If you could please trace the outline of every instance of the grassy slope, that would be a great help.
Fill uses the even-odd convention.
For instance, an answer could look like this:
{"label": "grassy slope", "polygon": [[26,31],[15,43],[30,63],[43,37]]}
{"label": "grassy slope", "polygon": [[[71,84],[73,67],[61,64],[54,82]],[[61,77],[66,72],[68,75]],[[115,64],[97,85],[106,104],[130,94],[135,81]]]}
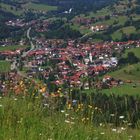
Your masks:
{"label": "grassy slope", "polygon": [[129,52],[133,52],[139,59],[140,57],[140,47],[138,48],[134,48],[128,49],[126,50],[124,55],[122,56],[125,57],[126,57]]}
{"label": "grassy slope", "polygon": [[136,30],[134,26],[127,26],[129,27],[124,27],[116,31],[111,35],[114,40],[117,39],[121,39],[122,35],[122,32],[126,34],[127,35],[129,35],[136,32]]}
{"label": "grassy slope", "polygon": [[21,46],[17,45],[15,46],[8,46],[4,47],[0,46],[0,51],[6,51],[10,50],[13,51],[17,49],[26,48],[29,46]]}
{"label": "grassy slope", "polygon": [[3,72],[1,73],[5,72],[9,72],[10,70],[10,62],[4,61],[0,61],[0,72]]}
{"label": "grassy slope", "polygon": [[[81,17],[85,17],[89,18],[96,17],[96,18],[104,16],[113,14],[114,11],[121,12],[123,13],[127,11],[128,9],[128,5],[129,1],[127,0],[123,0],[125,1],[120,1],[118,5],[116,3],[111,9],[110,7],[106,7],[100,10],[95,13],[91,12],[87,15],[80,15]],[[116,17],[112,17],[108,20],[99,21],[92,24],[93,26],[95,25],[99,25],[103,24],[108,25],[113,25],[115,21],[119,22],[115,25],[121,25],[123,26],[128,19],[128,17],[126,16],[118,16]],[[130,35],[132,33],[137,33],[135,27],[133,26],[129,26],[127,27],[121,28],[118,30],[114,31],[113,35],[112,33],[111,35],[113,39],[113,40],[120,39],[121,39],[122,35],[121,30],[125,33],[127,34],[125,35]],[[130,15],[132,16],[133,20],[137,21],[138,20],[140,19],[140,16],[135,14]],[[135,4],[135,0],[133,0],[132,4],[134,8]],[[88,30],[84,29],[86,30],[85,33],[90,32],[90,30]],[[77,27],[81,31],[81,27],[79,27],[81,26]],[[82,33],[84,33],[84,32],[83,30]],[[100,32],[99,32],[99,33],[103,34]]]}
{"label": "grassy slope", "polygon": [[[123,96],[124,95],[135,96],[139,96],[140,98],[140,83],[137,83],[135,88],[134,86],[135,85],[130,83],[122,85],[121,86],[115,87],[109,89],[105,89],[98,91],[101,93],[103,93],[109,96],[113,94],[116,95]],[[85,93],[90,94],[94,92],[95,94],[96,92],[96,90],[94,89],[90,89],[92,90],[86,90],[82,92]]]}
{"label": "grassy slope", "polygon": [[43,4],[37,4],[29,2],[28,3],[24,5],[20,5],[22,6],[22,9],[19,9],[15,10],[17,9],[13,6],[7,4],[1,3],[1,6],[3,10],[13,13],[15,15],[19,16],[23,14],[26,8],[27,9],[39,11],[43,11],[41,12],[46,11],[44,12],[55,10],[58,8],[55,6],[50,6]]}
{"label": "grassy slope", "polygon": [[[140,63],[137,64],[129,65],[122,68],[114,72],[109,73],[109,75],[113,76],[115,78],[125,80],[140,81]],[[128,49],[126,50],[124,55],[122,56],[125,57],[126,57],[129,51],[130,52],[134,52],[135,55],[139,58],[140,58],[140,48],[131,48],[133,49]]]}
{"label": "grassy slope", "polygon": [[102,93],[105,93],[111,95],[109,94],[121,95],[119,96],[123,95],[127,95],[140,96],[140,84],[136,84],[138,85],[135,87],[132,86],[135,84],[126,84],[118,87],[114,87],[110,89],[106,89],[102,90]]}
{"label": "grassy slope", "polygon": [[[137,64],[129,65],[122,68],[114,72],[109,73],[108,75],[110,75],[114,78],[123,80],[125,81],[130,80],[136,83],[137,83],[137,85],[135,89],[133,86],[135,84],[126,84],[119,87],[115,87],[110,89],[107,89],[102,91],[103,93],[107,93],[108,94],[113,93],[121,95],[125,94],[134,95],[140,95],[140,83],[139,85],[140,79],[140,63]],[[126,57],[129,51],[130,52],[134,52],[137,57],[140,58],[140,48],[131,48],[133,49],[128,49],[126,50],[124,55],[122,56],[125,57]]]}
{"label": "grassy slope", "polygon": [[75,140],[79,139],[80,140],[93,140],[97,139],[100,140],[128,140],[130,136],[135,140],[139,140],[140,138],[139,132],[138,130],[134,130],[128,129],[119,133],[110,131],[113,129],[106,127],[105,128],[98,126],[100,127],[91,126],[90,123],[85,124],[80,121],[79,119],[80,115],[77,119],[76,118],[74,114],[69,111],[70,116],[71,116],[75,119],[73,120],[74,124],[69,124],[64,122],[66,118],[65,113],[63,113],[56,111],[52,111],[52,113],[48,112],[48,110],[40,106],[41,104],[40,99],[35,99],[34,101],[30,99],[11,98],[7,98],[5,97],[0,99],[0,139],[3,140],[11,139],[12,140],[26,140],[24,139],[33,140]]}
{"label": "grassy slope", "polygon": [[140,81],[140,63],[132,65],[125,66],[124,68],[123,68],[114,72],[109,73],[109,75],[110,75],[115,78],[125,80]]}
{"label": "grassy slope", "polygon": [[24,11],[20,9],[21,10],[16,10],[15,7],[12,6],[7,4],[1,3],[1,8],[6,11],[11,13],[17,16],[21,15]]}
{"label": "grassy slope", "polygon": [[44,4],[38,4],[32,3],[28,3],[22,7],[33,10],[42,11],[46,11],[44,12],[55,10],[57,10],[57,7],[53,6],[49,6]]}
{"label": "grassy slope", "polygon": [[89,16],[87,17],[95,17],[104,16],[108,15],[112,13],[108,8],[109,7],[106,7],[100,10],[95,13],[91,12]]}

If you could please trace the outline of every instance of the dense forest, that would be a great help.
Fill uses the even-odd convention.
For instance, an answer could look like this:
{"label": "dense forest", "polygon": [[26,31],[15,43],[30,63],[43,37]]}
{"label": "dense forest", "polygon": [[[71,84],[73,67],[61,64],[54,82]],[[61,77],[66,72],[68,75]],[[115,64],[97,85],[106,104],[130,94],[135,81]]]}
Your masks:
{"label": "dense forest", "polygon": [[82,13],[88,12],[91,11],[96,11],[96,10],[106,6],[116,1],[117,0],[39,0],[39,2],[44,3],[46,3],[50,5],[58,6],[59,13],[60,12],[64,12],[62,11],[69,10],[71,8],[73,8],[73,13],[77,14]]}

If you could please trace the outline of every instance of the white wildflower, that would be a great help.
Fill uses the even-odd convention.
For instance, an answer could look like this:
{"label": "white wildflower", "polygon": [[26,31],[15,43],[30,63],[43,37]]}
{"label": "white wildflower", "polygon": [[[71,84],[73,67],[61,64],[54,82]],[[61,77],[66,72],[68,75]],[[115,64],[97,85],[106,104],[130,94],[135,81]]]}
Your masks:
{"label": "white wildflower", "polygon": [[131,126],[132,124],[133,123],[128,123],[128,126]]}
{"label": "white wildflower", "polygon": [[72,117],[70,118],[73,120],[76,118]]}
{"label": "white wildflower", "polygon": [[99,109],[97,108],[99,107],[95,107],[95,110]]}
{"label": "white wildflower", "polygon": [[118,130],[114,128],[113,127],[112,131],[115,132]]}
{"label": "white wildflower", "polygon": [[132,138],[134,137],[131,135],[127,137]]}
{"label": "white wildflower", "polygon": [[20,121],[17,121],[17,123],[20,123]]}
{"label": "white wildflower", "polygon": [[70,115],[69,114],[65,114],[66,117]]}
{"label": "white wildflower", "polygon": [[44,104],[45,107],[49,107],[49,104]]}
{"label": "white wildflower", "polygon": [[111,117],[114,117],[116,115],[114,114],[110,114]]}
{"label": "white wildflower", "polygon": [[123,131],[119,130],[116,132],[120,134],[120,133]]}
{"label": "white wildflower", "polygon": [[64,113],[66,111],[62,110],[61,109],[61,113]]}
{"label": "white wildflower", "polygon": [[74,122],[70,122],[72,124],[76,124]]}
{"label": "white wildflower", "polygon": [[121,131],[122,129],[123,131],[127,129],[123,127],[121,127]]}
{"label": "white wildflower", "polygon": [[98,125],[103,126],[103,124],[101,123]]}
{"label": "white wildflower", "polygon": [[99,134],[103,135],[106,133],[102,132]]}
{"label": "white wildflower", "polygon": [[124,119],[124,116],[119,116],[120,119]]}
{"label": "white wildflower", "polygon": [[70,121],[69,120],[65,120],[65,123],[70,123]]}

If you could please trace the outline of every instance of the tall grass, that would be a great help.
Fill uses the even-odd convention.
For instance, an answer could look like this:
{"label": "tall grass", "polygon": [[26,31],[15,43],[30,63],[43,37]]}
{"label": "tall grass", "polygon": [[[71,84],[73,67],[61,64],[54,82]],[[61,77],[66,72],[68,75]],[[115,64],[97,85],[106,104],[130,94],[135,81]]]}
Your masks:
{"label": "tall grass", "polygon": [[103,140],[126,140],[130,139],[139,140],[140,138],[139,130],[134,130],[122,127],[116,128],[106,125],[100,124],[99,126],[95,126],[93,122],[91,125],[89,118],[84,118],[88,120],[86,121],[82,121],[82,117],[81,114],[76,112],[76,111],[64,109],[64,110],[47,109],[48,104],[42,104],[42,100],[38,97],[34,98],[24,97],[1,97],[0,102],[0,140],[98,140],[96,139]]}

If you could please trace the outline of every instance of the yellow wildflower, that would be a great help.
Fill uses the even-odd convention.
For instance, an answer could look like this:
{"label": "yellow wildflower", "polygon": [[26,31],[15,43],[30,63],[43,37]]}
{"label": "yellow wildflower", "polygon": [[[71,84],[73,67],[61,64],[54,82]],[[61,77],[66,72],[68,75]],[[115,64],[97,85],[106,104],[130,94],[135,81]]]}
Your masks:
{"label": "yellow wildflower", "polygon": [[68,104],[68,109],[71,109],[71,104]]}
{"label": "yellow wildflower", "polygon": [[82,122],[86,121],[85,120],[85,118],[82,118]]}

